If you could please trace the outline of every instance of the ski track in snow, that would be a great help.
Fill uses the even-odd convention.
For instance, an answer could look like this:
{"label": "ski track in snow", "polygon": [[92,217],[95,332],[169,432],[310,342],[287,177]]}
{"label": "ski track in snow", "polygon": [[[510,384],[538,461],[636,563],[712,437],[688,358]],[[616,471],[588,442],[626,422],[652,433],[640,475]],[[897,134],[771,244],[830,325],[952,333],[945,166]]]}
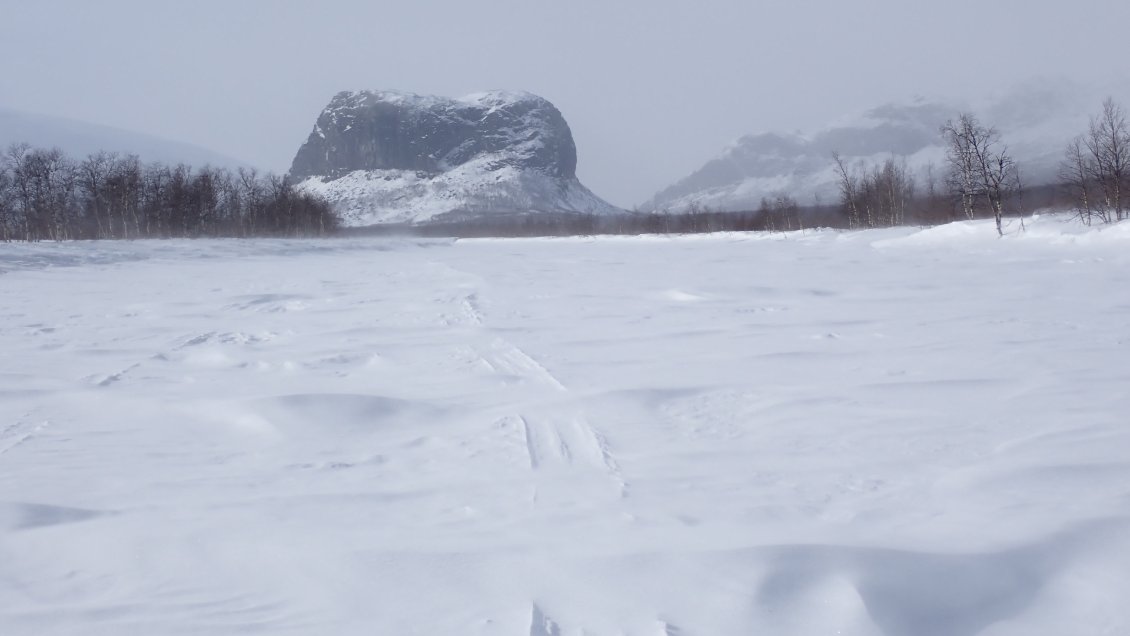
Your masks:
{"label": "ski track in snow", "polygon": [[[566,483],[556,488],[574,499],[584,499],[592,496],[587,487],[581,485],[585,478],[574,478],[584,474],[610,479],[623,497],[627,493],[627,487],[606,440],[591,426],[583,413],[557,407],[554,413],[527,414],[519,413],[511,416],[520,426],[530,468],[541,473],[535,481],[532,501],[544,504],[546,487],[544,473],[553,472]],[[551,372],[523,349],[502,337],[492,336],[488,344],[474,347],[472,355],[489,371],[516,385],[526,394],[537,394],[539,389],[552,392],[568,393],[569,389]],[[458,299],[456,311],[442,313],[441,322],[447,326],[463,326],[490,332],[488,320],[480,307],[479,291],[473,291]],[[445,265],[447,275],[474,281],[475,277]],[[464,282],[463,286],[474,287],[474,282]]]}
{"label": "ski track in snow", "polygon": [[865,232],[463,241],[181,241],[0,245],[0,634],[390,633],[558,636],[743,634],[897,636],[1037,636],[1130,633],[1130,429],[1125,326],[1130,315],[1130,224],[1088,232],[1045,216],[1001,240],[987,223]]}
{"label": "ski track in snow", "polygon": [[483,365],[491,371],[516,381],[542,385],[558,391],[567,391],[564,385],[550,372],[522,349],[503,339],[496,337],[489,345],[479,348],[476,352]]}

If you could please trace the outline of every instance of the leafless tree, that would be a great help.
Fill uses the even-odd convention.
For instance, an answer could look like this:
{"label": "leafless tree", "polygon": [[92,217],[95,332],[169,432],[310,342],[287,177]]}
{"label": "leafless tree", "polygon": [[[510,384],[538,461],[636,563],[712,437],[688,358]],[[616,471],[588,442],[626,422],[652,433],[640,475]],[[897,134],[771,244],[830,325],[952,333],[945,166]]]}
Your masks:
{"label": "leafless tree", "polygon": [[946,142],[949,173],[948,182],[953,193],[959,200],[966,218],[974,219],[978,200],[983,199],[993,214],[999,235],[1003,235],[1002,220],[1006,201],[1014,192],[1018,191],[1019,181],[1015,162],[1002,142],[1000,135],[995,128],[983,126],[973,114],[961,113],[956,121],[949,121],[940,129]]}
{"label": "leafless tree", "polygon": [[8,168],[8,163],[0,156],[0,241],[7,243],[11,240],[15,232],[15,221],[16,213],[14,201],[14,187],[11,180],[11,172]]}
{"label": "leafless tree", "polygon": [[1077,210],[1076,214],[1085,225],[1090,225],[1096,213],[1093,202],[1092,187],[1092,166],[1083,136],[1077,136],[1067,147],[1064,160],[1060,169],[1060,178],[1070,191],[1075,202]]}
{"label": "leafless tree", "polygon": [[145,219],[144,235],[150,237],[154,236],[165,237],[171,236],[171,230],[169,222],[171,203],[169,197],[170,170],[167,166],[160,164],[149,164],[144,170],[142,194],[142,213]]}
{"label": "leafless tree", "polygon": [[978,150],[975,145],[983,142],[980,125],[971,114],[962,113],[956,122],[950,120],[940,129],[947,148],[946,159],[948,170],[946,181],[950,191],[958,200],[965,218],[971,220],[975,218],[976,203],[982,192],[981,184],[977,176],[977,158]]}
{"label": "leafless tree", "polygon": [[79,164],[79,186],[85,198],[89,214],[93,217],[95,229],[95,238],[103,238],[110,237],[104,219],[108,205],[106,199],[106,182],[112,172],[114,163],[118,160],[116,154],[104,152],[98,152],[90,155]]}
{"label": "leafless tree", "polygon": [[40,240],[44,239],[63,240],[70,238],[75,215],[73,207],[74,173],[73,165],[59,149],[29,149],[19,155],[13,162],[13,173],[24,223],[24,231],[29,240]]}
{"label": "leafless tree", "polygon": [[57,149],[36,149],[21,143],[10,147],[0,159],[0,240],[52,240],[189,236],[303,235],[328,233],[336,229],[339,221],[327,203],[307,193],[299,192],[286,177],[261,177],[250,171],[236,175],[226,170],[206,168],[196,172],[184,165],[171,168],[158,164],[143,166],[137,158],[96,152],[77,164]]}
{"label": "leafless tree", "polygon": [[839,187],[842,201],[848,213],[849,228],[853,228],[861,226],[861,219],[859,201],[859,179],[847,169],[841,155],[837,152],[832,153],[839,178]]}
{"label": "leafless tree", "polygon": [[800,216],[799,206],[796,200],[786,194],[779,194],[772,198],[762,198],[758,212],[758,218],[769,232],[777,231],[783,232],[803,229]]}
{"label": "leafless tree", "polygon": [[7,242],[12,241],[14,210],[12,204],[12,182],[9,169],[5,162],[0,161],[0,241]]}
{"label": "leafless tree", "polygon": [[262,183],[254,169],[239,168],[237,172],[239,190],[245,211],[244,221],[246,234],[253,235],[257,233],[258,215],[264,193]]}
{"label": "leafless tree", "polygon": [[988,203],[994,215],[995,224],[999,235],[1003,236],[1002,219],[1005,209],[1005,203],[1008,197],[1019,191],[1019,177],[1016,164],[1005,148],[994,150],[995,143],[990,139],[986,152],[978,157],[979,171]]}
{"label": "leafless tree", "polygon": [[878,221],[876,225],[896,226],[904,223],[908,208],[915,195],[916,183],[912,174],[908,170],[905,159],[897,160],[891,157],[875,168],[865,183],[865,189],[868,193],[869,207],[876,211],[871,216]]}
{"label": "leafless tree", "polygon": [[106,183],[110,194],[110,217],[117,215],[122,238],[137,238],[141,236],[140,221],[141,187],[142,171],[139,159],[135,154],[118,158],[113,164],[113,168]]}
{"label": "leafless tree", "polygon": [[869,167],[860,162],[854,170],[850,170],[838,153],[833,153],[837,171],[842,204],[847,213],[850,227],[875,227],[899,225],[906,222],[907,213],[914,201],[916,193],[916,183],[904,159],[889,158],[879,165]]}
{"label": "leafless tree", "polygon": [[4,162],[10,176],[9,194],[10,236],[14,238],[20,238],[31,241],[32,237],[29,219],[29,208],[32,204],[33,198],[27,168],[27,157],[31,150],[30,144],[22,143],[17,143],[9,146],[4,156]]}
{"label": "leafless tree", "polygon": [[1088,133],[1083,141],[1090,155],[1091,172],[1101,198],[1101,214],[1106,222],[1120,221],[1127,217],[1127,199],[1130,193],[1130,132],[1123,109],[1110,98],[1104,101],[1102,113],[1091,120]]}
{"label": "leafless tree", "polygon": [[945,197],[940,194],[939,187],[938,167],[932,161],[925,166],[925,190],[923,199],[920,203],[921,209],[918,215],[920,220],[932,222],[953,221],[953,206],[946,204]]}

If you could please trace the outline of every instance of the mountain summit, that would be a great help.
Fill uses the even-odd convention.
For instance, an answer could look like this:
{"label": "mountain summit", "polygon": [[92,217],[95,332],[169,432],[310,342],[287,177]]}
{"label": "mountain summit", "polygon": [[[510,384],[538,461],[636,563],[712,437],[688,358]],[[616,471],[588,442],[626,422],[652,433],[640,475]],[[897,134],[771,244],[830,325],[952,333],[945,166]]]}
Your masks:
{"label": "mountain summit", "polygon": [[338,93],[321,113],[311,133],[294,158],[290,174],[301,181],[301,188],[326,196],[351,226],[384,223],[417,223],[494,215],[538,213],[613,213],[618,209],[592,194],[576,177],[577,154],[572,134],[562,114],[548,101],[531,93],[492,91],[454,99],[388,91],[360,91]]}

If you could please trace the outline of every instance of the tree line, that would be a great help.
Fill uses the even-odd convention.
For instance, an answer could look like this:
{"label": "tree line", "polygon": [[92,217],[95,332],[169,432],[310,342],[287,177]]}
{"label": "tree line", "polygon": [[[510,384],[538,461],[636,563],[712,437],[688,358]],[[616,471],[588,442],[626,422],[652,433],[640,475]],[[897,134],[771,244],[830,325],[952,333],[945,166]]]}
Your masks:
{"label": "tree line", "polygon": [[[916,175],[902,158],[891,157],[874,166],[862,162],[849,166],[837,152],[832,157],[839,184],[840,206],[801,206],[787,194],[763,199],[758,210],[718,212],[696,204],[681,212],[635,213],[605,217],[583,214],[514,214],[440,221],[427,226],[359,230],[363,233],[435,236],[550,236],[608,234],[673,234],[730,231],[788,231],[814,227],[872,228],[908,224],[926,224],[987,217],[994,219],[999,234],[1004,216],[1023,213],[1024,196],[1038,195],[1048,202],[1064,194],[1083,223],[1112,223],[1130,218],[1130,129],[1124,109],[1109,98],[1084,132],[1068,145],[1060,173],[1061,186],[1023,190],[1018,165],[996,128],[982,124],[972,113],[961,113],[939,129],[947,153],[940,171],[932,165]],[[137,156],[100,152],[75,161],[59,150],[15,144],[0,155],[0,241],[198,237],[311,236],[338,233],[342,222],[326,201],[296,188],[288,177],[257,173],[254,169],[193,168],[183,164],[142,163]]]}
{"label": "tree line", "polygon": [[[832,155],[838,180],[841,209],[849,228],[867,228],[900,225],[910,222],[944,222],[958,219],[993,218],[999,235],[1003,235],[1003,218],[1008,214],[1022,214],[1024,190],[1019,166],[996,128],[983,124],[974,114],[965,112],[940,127],[946,155],[941,180],[932,164],[925,168],[925,192],[919,191],[918,179],[907,167],[905,159],[889,158],[877,166],[860,163],[849,167],[837,152]],[[1071,206],[1083,222],[1089,225],[1096,221],[1110,223],[1130,218],[1130,130],[1124,109],[1111,99],[1106,99],[1100,114],[1091,118],[1088,131],[1071,142],[1066,150],[1060,173],[1061,187],[1066,190]]]}
{"label": "tree line", "polygon": [[27,144],[13,144],[0,158],[0,241],[18,241],[200,237],[311,236],[333,233],[341,222],[327,202],[308,193],[298,191],[288,177],[259,173],[253,169],[193,168],[183,164],[142,163],[137,156],[98,152],[76,161],[58,149],[33,148]]}
{"label": "tree line", "polygon": [[854,169],[849,169],[838,152],[833,152],[843,207],[849,228],[871,228],[904,224],[912,214],[912,207],[916,202],[916,180],[908,168],[905,159],[897,160],[891,157],[879,166],[856,165]]}
{"label": "tree line", "polygon": [[[1002,220],[1008,204],[1020,198],[1021,186],[1016,165],[995,128],[983,126],[972,113],[962,113],[954,120],[947,121],[939,130],[946,149],[946,162],[941,184],[935,166],[929,163],[925,170],[925,191],[920,193],[918,179],[908,167],[905,158],[890,157],[876,167],[861,162],[850,168],[838,153],[833,152],[832,156],[838,180],[842,209],[850,228],[890,227],[910,223],[948,222],[961,217],[971,220],[988,212],[995,217],[997,231],[1002,234]],[[943,185],[945,194],[939,191],[939,185]]]}
{"label": "tree line", "polygon": [[1088,226],[1094,222],[1111,223],[1130,218],[1130,130],[1124,109],[1110,98],[1104,103],[1100,114],[1092,118],[1087,132],[1075,138],[1067,147],[1066,156],[1061,168],[1061,177],[1071,192],[1079,218]]}
{"label": "tree line", "polygon": [[543,212],[533,213],[454,216],[419,225],[403,224],[390,224],[340,229],[338,234],[348,236],[390,236],[462,238],[499,237],[548,237],[614,235],[664,235],[762,231],[779,232],[802,230],[808,227],[846,227],[834,206],[802,206],[788,196],[778,196],[771,199],[765,199],[757,210],[728,212],[711,210],[701,205],[691,205],[686,211],[626,212],[621,214],[599,215],[589,213]]}

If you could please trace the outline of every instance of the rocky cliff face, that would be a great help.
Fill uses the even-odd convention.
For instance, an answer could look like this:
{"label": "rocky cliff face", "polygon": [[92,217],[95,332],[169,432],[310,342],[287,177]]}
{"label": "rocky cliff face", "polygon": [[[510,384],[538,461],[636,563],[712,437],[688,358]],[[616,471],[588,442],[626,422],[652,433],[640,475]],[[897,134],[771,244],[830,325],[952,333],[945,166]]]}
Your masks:
{"label": "rocky cliff face", "polygon": [[352,225],[388,222],[424,222],[460,216],[539,212],[611,213],[617,209],[590,193],[576,178],[577,155],[571,132],[560,112],[548,101],[530,93],[488,92],[455,99],[382,91],[340,92],[321,113],[311,134],[292,162],[291,175],[302,182],[302,187],[327,197]]}

